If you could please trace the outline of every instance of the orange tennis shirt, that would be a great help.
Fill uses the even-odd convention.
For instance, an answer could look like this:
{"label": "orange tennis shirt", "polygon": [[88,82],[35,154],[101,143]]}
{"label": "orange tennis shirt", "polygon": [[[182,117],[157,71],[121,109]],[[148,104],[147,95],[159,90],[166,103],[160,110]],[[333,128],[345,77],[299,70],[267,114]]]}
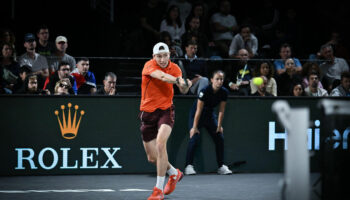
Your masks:
{"label": "orange tennis shirt", "polygon": [[159,108],[163,110],[170,108],[173,102],[173,94],[174,96],[173,84],[165,82],[155,78],[151,77],[150,74],[156,70],[160,70],[175,77],[181,77],[182,75],[181,69],[179,68],[177,64],[173,63],[169,60],[169,63],[167,67],[163,68],[158,65],[155,59],[150,59],[152,60],[146,62],[143,69],[142,74],[142,78],[141,91],[142,89],[140,109],[141,111],[152,112]]}

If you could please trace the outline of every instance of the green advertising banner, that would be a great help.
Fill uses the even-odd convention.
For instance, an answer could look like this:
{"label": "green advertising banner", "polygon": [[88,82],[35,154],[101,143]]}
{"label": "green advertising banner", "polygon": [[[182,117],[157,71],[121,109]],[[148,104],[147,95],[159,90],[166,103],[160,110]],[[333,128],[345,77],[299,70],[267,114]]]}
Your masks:
{"label": "green advertising banner", "polygon": [[[132,173],[147,173],[155,171],[155,167],[147,162],[139,129],[140,122],[138,118],[140,97],[126,97],[74,96],[70,97],[44,96],[1,96],[0,101],[1,109],[0,116],[1,138],[0,154],[1,160],[0,175],[45,175],[68,174],[109,174]],[[278,99],[272,98],[230,98],[228,100],[223,124],[225,141],[225,162],[235,170],[241,172],[283,172],[283,157],[286,146],[287,133],[276,120],[276,116],[271,110],[272,103]],[[189,138],[188,117],[190,108],[196,99],[192,97],[185,97],[179,96],[174,99],[176,115],[174,128],[168,143],[169,162],[182,170],[185,166],[186,149]],[[310,126],[308,130],[311,170],[319,171],[319,154],[321,127],[322,122],[321,117],[321,111],[317,105],[320,99],[316,98],[287,99],[291,107],[306,107],[310,109]],[[206,132],[202,130],[200,144],[197,149],[195,159],[195,165],[198,172],[213,172],[217,170],[214,143]],[[343,133],[347,126],[339,127],[339,132]]]}

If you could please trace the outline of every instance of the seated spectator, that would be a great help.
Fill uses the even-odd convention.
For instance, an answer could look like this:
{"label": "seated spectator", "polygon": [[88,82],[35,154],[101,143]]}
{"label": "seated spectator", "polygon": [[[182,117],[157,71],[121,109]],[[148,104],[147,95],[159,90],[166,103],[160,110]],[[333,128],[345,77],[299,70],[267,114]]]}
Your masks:
{"label": "seated spectator", "polygon": [[64,36],[58,36],[55,41],[56,45],[56,50],[54,54],[52,56],[48,57],[49,66],[50,68],[50,72],[54,72],[54,71],[58,70],[58,66],[60,62],[65,62],[69,64],[71,72],[72,71],[74,70],[76,66],[76,62],[74,58],[66,53],[68,46],[68,41],[66,37]]}
{"label": "seated spectator", "polygon": [[202,2],[203,1],[197,1],[192,4],[192,8],[190,13],[185,22],[185,28],[186,30],[189,29],[189,25],[190,21],[194,18],[199,18],[200,23],[199,32],[206,34],[206,37],[209,38],[211,34],[210,33],[209,23],[208,14],[208,6],[207,4]]}
{"label": "seated spectator", "polygon": [[142,11],[141,11],[139,19],[141,27],[143,39],[143,49],[147,49],[152,46],[159,41],[160,34],[159,29],[161,21],[164,15],[164,11],[166,8],[166,2],[161,1],[157,0],[147,0],[142,2],[144,3]]}
{"label": "seated spectator", "polygon": [[160,33],[160,42],[163,42],[168,45],[170,52],[170,58],[178,58],[183,56],[183,52],[180,46],[176,45],[172,40],[171,36],[168,31],[164,31]]}
{"label": "seated spectator", "polygon": [[70,67],[69,63],[63,61],[59,63],[58,70],[52,73],[46,80],[43,89],[48,89],[53,95],[55,92],[56,83],[60,80],[65,79],[69,79],[71,87],[67,91],[71,94],[77,94],[77,86],[76,81],[74,76],[70,75]]}
{"label": "seated spectator", "polygon": [[71,82],[69,79],[65,78],[62,79],[57,81],[55,85],[54,91],[54,95],[68,95],[72,94],[72,93],[68,91],[72,89]]}
{"label": "seated spectator", "polygon": [[182,23],[184,23],[186,19],[189,15],[191,11],[192,7],[191,3],[190,3],[186,0],[173,0],[169,1],[168,7],[170,7],[174,5],[178,7],[179,9],[179,16],[181,20]]}
{"label": "seated spectator", "polygon": [[185,32],[185,27],[183,23],[180,18],[179,8],[175,5],[171,5],[173,6],[170,6],[167,12],[165,19],[161,22],[160,31],[160,32],[167,31],[171,35],[172,41],[173,42],[177,45],[181,47],[181,37]]}
{"label": "seated spectator", "polygon": [[0,66],[0,94],[10,94],[13,92],[5,87],[6,83],[3,79],[3,69],[1,65]]}
{"label": "seated spectator", "polygon": [[306,89],[305,87],[305,92],[307,96],[328,96],[328,94],[326,90],[318,87],[319,78],[319,74],[315,71],[311,71],[308,77],[309,85]]}
{"label": "seated spectator", "polygon": [[0,44],[5,43],[11,44],[10,45],[13,51],[13,58],[16,62],[17,60],[17,55],[15,46],[16,38],[14,32],[9,29],[2,29],[0,33]]}
{"label": "seated spectator", "polygon": [[188,23],[188,28],[187,28],[185,33],[182,36],[182,47],[185,48],[187,42],[192,40],[193,42],[195,39],[198,47],[197,55],[201,57],[207,57],[208,55],[208,41],[207,37],[204,33],[199,30],[201,30],[200,27],[201,23],[200,18],[196,17],[193,16],[189,22]]}
{"label": "seated spectator", "polygon": [[297,97],[302,96],[306,96],[303,84],[300,82],[297,82],[293,83],[291,94],[291,96],[295,96]]}
{"label": "seated spectator", "polygon": [[300,75],[296,73],[295,60],[291,58],[287,58],[284,65],[285,69],[284,72],[278,76],[276,76],[277,86],[277,92],[278,96],[289,96],[290,94],[291,89],[294,82],[301,82],[301,80],[302,80]]}
{"label": "seated spectator", "polygon": [[[19,71],[19,75],[17,79],[16,83],[13,87],[13,93],[19,93],[20,91],[24,86],[24,82],[27,76],[32,73],[31,67],[26,65],[25,65],[21,67],[20,67]],[[38,84],[38,88],[40,88],[40,84]]]}
{"label": "seated spectator", "polygon": [[38,87],[38,75],[34,74],[30,74],[25,78],[23,86],[18,92],[18,93],[25,94],[50,94],[49,90],[43,90],[39,88]]}
{"label": "seated spectator", "polygon": [[245,49],[247,50],[249,54],[249,58],[253,58],[253,57],[257,56],[258,44],[258,40],[255,36],[255,35],[251,33],[251,29],[249,25],[245,24],[240,27],[240,32],[238,33],[234,36],[230,45],[229,52],[229,57],[234,58],[238,58],[238,51],[241,49]]}
{"label": "seated spectator", "polygon": [[264,76],[261,76],[262,80],[263,78],[263,82],[262,84],[258,86],[258,90],[254,93],[253,92],[252,96],[273,96],[273,95],[266,91],[266,87],[268,79]]}
{"label": "seated spectator", "polygon": [[88,58],[84,57],[79,59],[76,65],[76,69],[74,69],[71,73],[75,78],[77,83],[78,93],[79,94],[94,94],[96,91],[96,81],[95,76],[93,72],[89,71],[90,63]]}
{"label": "seated spectator", "polygon": [[36,49],[37,53],[46,57],[52,56],[52,54],[56,51],[56,47],[54,43],[50,41],[49,40],[49,30],[47,26],[45,25],[41,25],[38,30],[37,33],[38,40],[37,43]]}
{"label": "seated spectator", "polygon": [[[277,84],[275,79],[273,78],[274,74],[274,69],[271,63],[267,61],[263,61],[258,68],[256,73],[255,77],[265,76],[267,78],[266,91],[274,96],[277,96]],[[256,86],[251,80],[250,84],[251,90],[251,94],[253,94],[257,92],[258,88],[258,86]]]}
{"label": "seated spectator", "polygon": [[252,77],[252,72],[251,68],[249,63],[248,65],[249,58],[249,54],[247,50],[246,49],[242,49],[238,51],[239,60],[237,66],[235,66],[236,69],[228,76],[229,78],[230,76],[228,85],[232,94],[234,95],[238,95],[249,96],[250,94],[250,81]]}
{"label": "seated spectator", "polygon": [[5,84],[4,87],[8,88],[8,89],[13,91],[13,87],[17,80],[19,75],[19,65],[14,59],[12,45],[9,43],[2,43],[0,46],[1,51],[0,64],[2,68],[3,77],[2,75],[2,77]]}
{"label": "seated spectator", "polygon": [[226,58],[228,57],[229,47],[234,35],[238,30],[238,25],[235,17],[230,14],[231,10],[231,6],[230,1],[226,0],[221,0],[219,4],[219,12],[213,14],[210,21],[211,21],[213,38],[215,44],[217,49],[220,53],[220,56]]}
{"label": "seated spectator", "polygon": [[278,75],[279,75],[285,72],[286,71],[285,62],[287,59],[291,58],[293,59],[295,64],[294,65],[295,70],[297,73],[301,73],[302,69],[302,66],[298,58],[292,58],[292,54],[291,47],[289,44],[285,43],[280,48],[280,53],[279,51],[280,59],[274,61],[275,69],[276,70]]}
{"label": "seated spectator", "polygon": [[334,88],[330,94],[330,96],[350,96],[350,72],[342,72],[341,77],[341,84],[335,88]]}
{"label": "seated spectator", "polygon": [[[308,80],[308,75],[311,71],[315,71],[319,74],[321,74],[321,72],[319,66],[316,62],[307,62],[303,65],[302,69],[303,67],[302,71],[303,85],[304,88],[308,87],[309,83]],[[319,81],[319,85],[318,86],[319,88],[323,88],[321,81]]]}
{"label": "seated spectator", "polygon": [[187,78],[191,80],[192,84],[190,88],[190,92],[193,94],[198,95],[201,90],[209,85],[209,81],[207,77],[208,76],[205,61],[199,60],[197,58],[197,54],[196,56],[197,50],[197,43],[191,41],[189,42],[188,42],[185,49],[186,49],[186,53],[184,57],[185,59],[183,63],[187,76]]}
{"label": "seated spectator", "polygon": [[320,63],[321,77],[322,83],[324,87],[327,91],[331,91],[333,88],[334,83],[333,82],[337,81],[339,82],[341,77],[341,73],[347,71],[349,71],[349,67],[346,61],[342,58],[335,57],[333,53],[333,49],[331,45],[327,44],[322,46],[320,51],[322,55],[326,61],[321,64]]}
{"label": "seated spectator", "polygon": [[47,58],[37,53],[36,52],[36,45],[35,36],[31,33],[27,33],[24,38],[24,46],[26,49],[26,53],[22,54],[19,58],[19,62],[20,66],[27,65],[31,67],[32,67],[32,72],[36,74],[40,74],[45,78],[49,76],[49,68]]}
{"label": "seated spectator", "polygon": [[99,89],[98,90],[96,94],[101,95],[118,95],[118,93],[116,91],[116,85],[117,77],[115,73],[111,72],[107,72],[103,81],[103,87]]}
{"label": "seated spectator", "polygon": [[350,53],[347,47],[346,47],[344,38],[341,33],[340,31],[334,30],[333,30],[330,35],[330,40],[326,43],[329,44],[333,47],[334,56],[337,57],[344,58],[345,60],[349,60],[350,58]]}

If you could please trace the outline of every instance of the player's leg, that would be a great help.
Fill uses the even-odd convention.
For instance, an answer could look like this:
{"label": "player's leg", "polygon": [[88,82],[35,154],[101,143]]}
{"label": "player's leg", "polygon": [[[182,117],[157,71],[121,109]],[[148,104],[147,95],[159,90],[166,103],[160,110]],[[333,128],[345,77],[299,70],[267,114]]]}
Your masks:
{"label": "player's leg", "polygon": [[[174,191],[176,187],[177,182],[181,180],[183,176],[183,174],[180,170],[173,167],[168,162],[168,156],[166,148],[166,144],[169,137],[172,129],[169,125],[163,124],[160,127],[158,134],[157,141],[157,151],[158,155],[157,160],[157,176],[161,177],[164,176],[168,165],[173,170],[173,174],[169,176],[169,179],[164,189],[164,195],[168,195]],[[170,170],[169,168],[168,173]]]}
{"label": "player's leg", "polygon": [[[158,154],[157,143],[157,139],[154,139],[154,140],[147,142],[143,142],[145,151],[147,155],[148,161],[153,164],[157,166],[158,164],[157,159],[158,161]],[[159,176],[158,173],[158,166],[157,169],[157,180],[156,185],[153,189],[153,193],[151,195],[148,199],[150,200],[155,199],[160,199],[164,198],[164,193],[163,191],[165,179],[165,173],[163,176]],[[173,173],[177,173],[176,169],[172,166],[171,166],[169,162],[166,163],[166,168],[168,173],[172,172]]]}
{"label": "player's leg", "polygon": [[[157,111],[151,113],[145,112],[140,113],[141,125],[140,131],[141,129],[143,143],[147,158],[149,162],[154,164],[157,165],[158,154],[157,149],[157,143],[158,125],[158,121],[159,111],[155,110]],[[164,181],[165,177],[164,176],[160,179],[157,175],[157,181],[156,185],[153,189],[151,196],[149,196],[148,200],[160,200],[164,199],[163,189]]]}
{"label": "player's leg", "polygon": [[[149,142],[143,142],[144,148],[147,156],[148,162],[153,163],[151,164],[157,165],[157,154],[156,139],[153,140]],[[168,162],[167,169],[168,171],[172,167],[170,163]]]}
{"label": "player's leg", "polygon": [[162,124],[159,129],[156,141],[156,145],[157,161],[157,176],[165,176],[168,166],[168,156],[166,146],[167,141],[170,135],[172,129],[169,125],[165,124]]}
{"label": "player's leg", "polygon": [[[164,194],[167,194],[166,195],[171,193],[175,190],[177,182],[181,180],[183,176],[183,174],[179,169],[175,169],[168,161],[168,156],[166,147],[167,141],[170,136],[174,123],[175,115],[174,108],[172,105],[172,107],[162,112],[162,113],[159,119],[158,126],[157,147],[158,157],[156,158],[161,160],[160,162],[157,160],[157,165],[158,169],[157,173],[161,175],[165,175],[166,167],[169,167],[167,168],[167,172],[169,175],[169,179],[164,189]],[[164,165],[166,166],[164,169]]]}
{"label": "player's leg", "polygon": [[[166,110],[162,110],[160,111],[157,125],[158,129],[156,144],[157,152],[162,152],[162,155],[158,155],[157,158],[158,159],[161,157],[165,156],[160,162],[162,167],[163,166],[167,163],[165,171],[167,171],[169,175],[170,176],[177,173],[176,169],[168,162],[168,158],[166,146],[168,138],[169,138],[174,124],[175,115],[174,106],[172,106]],[[162,169],[159,169],[161,174],[165,174],[164,169],[164,167],[160,168]]]}
{"label": "player's leg", "polygon": [[156,142],[156,141],[158,130],[157,124],[158,122],[157,117],[158,119],[158,111],[150,112],[143,112],[143,110],[140,114],[141,123],[141,127],[140,128],[144,147],[147,157],[148,161],[151,163],[156,164],[157,159]]}
{"label": "player's leg", "polygon": [[149,162],[155,165],[157,164],[157,154],[156,143],[156,139],[153,140],[148,142],[143,141],[144,148],[147,156],[148,162]]}

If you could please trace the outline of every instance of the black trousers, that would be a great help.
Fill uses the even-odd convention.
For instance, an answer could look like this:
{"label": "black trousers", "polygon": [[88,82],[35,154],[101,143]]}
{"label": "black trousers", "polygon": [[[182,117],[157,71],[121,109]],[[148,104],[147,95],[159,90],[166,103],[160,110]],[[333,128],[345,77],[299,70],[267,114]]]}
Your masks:
{"label": "black trousers", "polygon": [[[223,133],[217,132],[216,133],[217,127],[217,119],[216,115],[212,112],[208,112],[204,110],[203,111],[200,120],[199,119],[198,129],[204,127],[210,135],[213,140],[215,144],[216,154],[216,160],[219,168],[220,167],[224,164],[224,138]],[[200,135],[204,133],[202,131],[201,134],[196,133],[190,138],[187,149],[186,160],[186,166],[193,163],[195,151],[199,141],[200,137]],[[192,128],[193,124],[194,116],[196,111],[196,107],[192,107],[189,118],[189,130]]]}

